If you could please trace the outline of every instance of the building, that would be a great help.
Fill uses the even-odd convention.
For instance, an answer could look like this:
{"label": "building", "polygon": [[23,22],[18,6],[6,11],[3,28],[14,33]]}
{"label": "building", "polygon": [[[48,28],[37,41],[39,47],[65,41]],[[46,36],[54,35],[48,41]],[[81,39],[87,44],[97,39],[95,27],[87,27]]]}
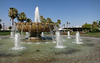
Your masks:
{"label": "building", "polygon": [[59,31],[62,32],[67,32],[67,29],[73,32],[77,31],[82,32],[82,27],[78,26],[80,27],[70,27],[66,28],[68,27],[60,28],[59,27]]}

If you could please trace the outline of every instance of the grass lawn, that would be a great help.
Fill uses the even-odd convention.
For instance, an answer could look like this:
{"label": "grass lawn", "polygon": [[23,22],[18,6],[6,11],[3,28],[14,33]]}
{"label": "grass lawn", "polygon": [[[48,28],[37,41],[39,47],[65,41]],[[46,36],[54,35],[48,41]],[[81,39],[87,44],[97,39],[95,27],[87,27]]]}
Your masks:
{"label": "grass lawn", "polygon": [[[96,32],[92,33],[91,32],[87,33],[84,33],[80,35],[87,36],[93,36],[100,37],[100,32]],[[0,32],[0,36],[3,36],[10,35],[10,32]],[[75,32],[71,32],[71,35],[75,35],[77,33]],[[50,33],[45,33],[45,35],[50,35]],[[25,31],[23,34],[25,35]],[[21,34],[20,31],[19,33]]]}
{"label": "grass lawn", "polygon": [[[91,32],[87,32],[89,33],[80,33],[81,36],[89,36],[100,37],[100,32],[93,32],[95,33]],[[71,32],[71,35],[75,35],[77,33],[75,32]]]}
{"label": "grass lawn", "polygon": [[[95,33],[91,32],[87,32],[89,33],[82,33],[79,35],[86,36],[95,36],[100,37],[100,32],[93,32]],[[75,35],[77,33],[75,32],[71,32],[71,35]]]}
{"label": "grass lawn", "polygon": [[81,34],[82,35],[94,36],[100,36],[100,32],[96,32],[92,33],[91,32],[87,33]]}
{"label": "grass lawn", "polygon": [[[10,32],[0,32],[0,36],[3,36],[10,35]],[[23,35],[25,35],[25,32],[23,32]],[[17,32],[20,33],[21,35],[21,32]]]}
{"label": "grass lawn", "polygon": [[74,35],[78,32],[72,32],[69,34]]}
{"label": "grass lawn", "polygon": [[0,32],[0,36],[10,35],[10,32]]}

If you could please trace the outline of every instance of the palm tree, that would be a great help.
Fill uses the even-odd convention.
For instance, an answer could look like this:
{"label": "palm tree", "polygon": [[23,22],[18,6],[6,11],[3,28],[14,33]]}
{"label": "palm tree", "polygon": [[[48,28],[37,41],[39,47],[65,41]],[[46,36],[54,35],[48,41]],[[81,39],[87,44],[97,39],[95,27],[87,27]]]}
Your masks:
{"label": "palm tree", "polygon": [[61,24],[61,20],[58,19],[57,22],[59,24]]}
{"label": "palm tree", "polygon": [[27,18],[24,12],[20,12],[22,13],[19,13],[17,18],[18,20],[18,21],[22,22],[26,20]]}
{"label": "palm tree", "polygon": [[33,21],[29,18],[27,18],[26,22],[31,22]]}
{"label": "palm tree", "polygon": [[2,21],[0,18],[0,23],[1,25],[1,21]]}
{"label": "palm tree", "polygon": [[12,27],[14,24],[14,20],[17,16],[18,14],[18,10],[15,8],[11,7],[8,11],[9,11],[9,15],[8,15],[12,20]]}
{"label": "palm tree", "polygon": [[70,27],[70,23],[69,21],[69,25]]}
{"label": "palm tree", "polygon": [[68,20],[67,22],[67,30],[68,28]]}
{"label": "palm tree", "polygon": [[12,26],[9,26],[10,31],[12,28]]}
{"label": "palm tree", "polygon": [[60,28],[59,24],[56,22],[55,21],[55,25],[59,28]]}
{"label": "palm tree", "polygon": [[2,26],[0,23],[0,31],[2,27]]}
{"label": "palm tree", "polygon": [[40,16],[40,20],[42,23],[46,23],[48,21],[42,16]]}
{"label": "palm tree", "polygon": [[51,18],[47,18],[47,22],[49,23],[53,23],[52,22]]}
{"label": "palm tree", "polygon": [[45,18],[41,15],[40,18],[41,19]]}
{"label": "palm tree", "polygon": [[67,28],[68,30],[68,25],[71,23],[67,21]]}

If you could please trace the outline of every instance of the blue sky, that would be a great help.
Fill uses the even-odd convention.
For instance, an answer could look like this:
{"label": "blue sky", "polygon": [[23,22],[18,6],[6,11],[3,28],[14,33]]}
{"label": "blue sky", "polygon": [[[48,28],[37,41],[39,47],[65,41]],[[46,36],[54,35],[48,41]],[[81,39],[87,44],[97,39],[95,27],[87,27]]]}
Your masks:
{"label": "blue sky", "polygon": [[[25,12],[25,13],[27,17],[32,19],[33,23],[34,21],[34,15],[35,7],[39,6],[37,7],[39,7],[40,15],[42,15],[46,18],[49,17],[53,20],[52,21],[56,22],[59,18],[60,19],[62,24],[66,24],[67,20],[68,21],[70,22],[70,26],[75,26],[79,25],[80,26],[87,22],[88,23],[92,23],[94,21],[100,20],[100,0],[0,0],[0,19],[2,19],[2,23],[4,23],[8,26],[10,22],[10,17],[8,17],[8,11],[10,7],[12,7],[16,8],[19,12],[19,13],[21,12]],[[17,22],[17,19],[14,20]]]}

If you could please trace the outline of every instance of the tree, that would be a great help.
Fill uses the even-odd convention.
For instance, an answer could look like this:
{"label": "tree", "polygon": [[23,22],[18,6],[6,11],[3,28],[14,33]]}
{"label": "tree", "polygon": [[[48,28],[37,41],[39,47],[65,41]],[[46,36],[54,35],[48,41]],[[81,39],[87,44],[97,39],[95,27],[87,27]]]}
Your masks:
{"label": "tree", "polygon": [[67,20],[67,24],[68,26],[68,22]]}
{"label": "tree", "polygon": [[9,11],[9,15],[8,15],[12,20],[12,27],[14,24],[14,20],[18,15],[18,10],[15,8],[11,7],[8,11]]}
{"label": "tree", "polygon": [[44,18],[40,20],[42,21],[40,22],[46,23],[48,21]]}
{"label": "tree", "polygon": [[2,21],[0,18],[0,23],[1,25],[1,21]]}
{"label": "tree", "polygon": [[67,21],[67,28],[68,30],[68,25],[71,23]]}
{"label": "tree", "polygon": [[99,20],[99,24],[100,26],[100,22]]}
{"label": "tree", "polygon": [[59,24],[61,24],[61,20],[58,19],[57,22]]}
{"label": "tree", "polygon": [[100,25],[97,26],[100,28]]}
{"label": "tree", "polygon": [[92,27],[91,24],[84,23],[86,24],[82,25],[82,29],[86,32],[87,32],[91,31]]}
{"label": "tree", "polygon": [[31,22],[33,21],[29,18],[27,18],[26,22]]}
{"label": "tree", "polygon": [[51,18],[47,18],[47,22],[49,23],[53,23],[52,22]]}
{"label": "tree", "polygon": [[69,23],[70,25],[70,22]]}
{"label": "tree", "polygon": [[12,28],[12,26],[9,26],[10,31]]}
{"label": "tree", "polygon": [[17,21],[24,22],[27,18],[24,12],[20,12],[22,13],[19,13],[17,19],[19,20]]}
{"label": "tree", "polygon": [[42,16],[40,16],[40,20],[42,23],[46,23],[48,21]]}
{"label": "tree", "polygon": [[60,27],[58,23],[56,21],[55,25],[59,28]]}
{"label": "tree", "polygon": [[45,18],[41,15],[40,18],[41,19]]}
{"label": "tree", "polygon": [[95,21],[93,21],[92,25],[93,25],[97,26],[97,22]]}
{"label": "tree", "polygon": [[0,31],[2,27],[2,26],[0,23]]}
{"label": "tree", "polygon": [[95,20],[92,24],[92,32],[96,32],[100,29],[98,29],[98,25],[96,21]]}

